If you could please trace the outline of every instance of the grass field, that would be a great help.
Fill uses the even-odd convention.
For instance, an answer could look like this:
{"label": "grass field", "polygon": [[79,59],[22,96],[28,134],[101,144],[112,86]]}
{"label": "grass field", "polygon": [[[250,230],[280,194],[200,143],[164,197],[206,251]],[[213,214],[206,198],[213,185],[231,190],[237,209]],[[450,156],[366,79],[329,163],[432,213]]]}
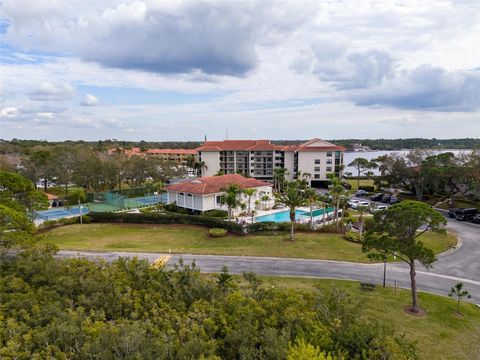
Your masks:
{"label": "grass field", "polygon": [[[455,315],[456,305],[454,300],[449,298],[420,292],[419,297],[420,306],[427,311],[427,316],[423,318],[418,318],[405,314],[401,308],[410,304],[410,291],[399,289],[395,293],[394,289],[377,287],[374,291],[365,291],[360,289],[358,282],[334,280],[261,276],[264,286],[310,290],[319,289],[343,289],[361,302],[361,306],[365,309],[365,317],[369,320],[388,324],[398,332],[405,334],[407,339],[415,341],[420,359],[455,359],[476,360],[480,358],[480,309],[473,304],[461,303],[461,312],[465,315],[461,318]],[[240,286],[247,286],[243,279],[237,278]]]}
{"label": "grass field", "polygon": [[[361,245],[344,240],[342,236],[337,234],[297,233],[295,242],[289,242],[287,233],[266,234],[242,236],[230,234],[223,238],[208,238],[207,233],[207,228],[189,225],[157,225],[135,224],[77,224],[56,228],[41,235],[47,240],[56,243],[61,249],[80,250],[150,252],[163,252],[201,254],[238,255],[303,258],[312,259],[339,260],[367,263],[371,261],[361,252]],[[457,241],[456,237],[450,234],[442,235],[428,233],[422,236],[425,245],[431,248],[437,253],[442,252],[456,245]]]}
{"label": "grass field", "polygon": [[[374,186],[374,181],[370,179],[361,179],[360,182],[360,186]],[[355,179],[348,179],[347,182],[352,186],[351,190],[354,191],[354,190],[358,190],[358,181]]]}

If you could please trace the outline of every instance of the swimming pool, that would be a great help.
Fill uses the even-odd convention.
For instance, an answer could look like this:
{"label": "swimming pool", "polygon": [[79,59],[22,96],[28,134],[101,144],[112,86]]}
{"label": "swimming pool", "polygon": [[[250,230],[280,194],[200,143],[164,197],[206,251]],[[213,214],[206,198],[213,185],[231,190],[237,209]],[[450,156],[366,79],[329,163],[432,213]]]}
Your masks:
{"label": "swimming pool", "polygon": [[[290,214],[288,209],[283,211],[274,213],[266,215],[255,217],[255,221],[260,222],[290,222]],[[295,216],[296,220],[310,219],[310,213],[302,210],[295,210]],[[313,217],[317,217],[323,215],[325,209],[319,209],[312,211]],[[334,208],[327,208],[327,213],[333,212]]]}

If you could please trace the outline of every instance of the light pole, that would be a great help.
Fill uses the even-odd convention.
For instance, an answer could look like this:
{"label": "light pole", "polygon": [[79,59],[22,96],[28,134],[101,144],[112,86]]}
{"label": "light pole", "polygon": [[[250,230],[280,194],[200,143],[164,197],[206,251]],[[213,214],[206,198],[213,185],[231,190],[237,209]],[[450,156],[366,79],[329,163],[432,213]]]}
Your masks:
{"label": "light pole", "polygon": [[387,258],[388,257],[384,256],[384,262],[383,277],[383,287],[387,286],[386,285],[386,268]]}
{"label": "light pole", "polygon": [[82,213],[82,207],[80,202],[80,198],[78,198],[79,212],[79,216],[80,224],[83,224]]}

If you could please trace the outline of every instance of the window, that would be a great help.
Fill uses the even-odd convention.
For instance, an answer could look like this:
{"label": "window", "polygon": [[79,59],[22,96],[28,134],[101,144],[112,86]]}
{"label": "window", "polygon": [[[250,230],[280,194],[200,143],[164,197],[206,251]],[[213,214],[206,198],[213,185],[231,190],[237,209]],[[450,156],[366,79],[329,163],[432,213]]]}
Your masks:
{"label": "window", "polygon": [[181,192],[178,194],[183,196],[185,194]]}
{"label": "window", "polygon": [[327,159],[326,162],[327,164],[331,165],[332,163],[332,159]]}
{"label": "window", "polygon": [[315,159],[314,163],[317,165],[320,164],[320,159]]}
{"label": "window", "polygon": [[327,172],[332,172],[332,167],[330,166],[329,165],[326,169]]}
{"label": "window", "polygon": [[320,167],[314,167],[314,171],[317,172],[321,171],[320,170]]}
{"label": "window", "polygon": [[332,152],[327,152],[327,157],[332,157]]}
{"label": "window", "polygon": [[314,179],[320,179],[320,174],[314,174]]}
{"label": "window", "polygon": [[222,196],[221,195],[217,195],[216,198],[216,204],[221,204],[221,200]]}

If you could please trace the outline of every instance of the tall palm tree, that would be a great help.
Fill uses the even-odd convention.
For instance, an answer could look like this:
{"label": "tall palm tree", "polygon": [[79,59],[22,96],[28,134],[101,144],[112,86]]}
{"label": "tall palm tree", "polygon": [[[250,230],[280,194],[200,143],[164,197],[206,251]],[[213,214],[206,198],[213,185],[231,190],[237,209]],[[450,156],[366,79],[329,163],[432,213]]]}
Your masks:
{"label": "tall palm tree", "polygon": [[284,168],[277,168],[273,170],[274,186],[275,190],[278,192],[282,191],[283,188],[285,183],[285,179],[287,175],[289,175],[288,169]]}
{"label": "tall palm tree", "polygon": [[277,202],[284,205],[289,208],[290,212],[291,231],[290,234],[290,241],[294,241],[295,216],[296,208],[305,205],[307,201],[304,192],[302,189],[299,181],[294,181],[286,183],[283,193],[277,193]]}
{"label": "tall palm tree", "polygon": [[227,205],[228,215],[228,221],[231,221],[232,215],[232,211],[236,208],[240,206],[241,206],[241,202],[239,198],[239,197],[242,192],[241,188],[238,185],[232,184],[225,189],[224,188],[225,193],[221,197],[221,204],[223,205]]}
{"label": "tall palm tree", "polygon": [[251,197],[256,193],[256,189],[252,188],[248,189],[244,189],[243,192],[248,198],[248,214],[250,214],[251,208]]}
{"label": "tall palm tree", "polygon": [[313,230],[313,206],[319,201],[319,197],[315,189],[310,188],[305,191],[305,195],[309,206],[310,214],[310,226]]}
{"label": "tall palm tree", "polygon": [[339,225],[339,221],[338,214],[339,213],[341,197],[345,194],[345,188],[344,188],[340,178],[338,178],[332,174],[329,174],[329,178],[331,182],[331,188],[329,192],[331,194],[332,198],[335,208],[335,223],[338,230]]}

